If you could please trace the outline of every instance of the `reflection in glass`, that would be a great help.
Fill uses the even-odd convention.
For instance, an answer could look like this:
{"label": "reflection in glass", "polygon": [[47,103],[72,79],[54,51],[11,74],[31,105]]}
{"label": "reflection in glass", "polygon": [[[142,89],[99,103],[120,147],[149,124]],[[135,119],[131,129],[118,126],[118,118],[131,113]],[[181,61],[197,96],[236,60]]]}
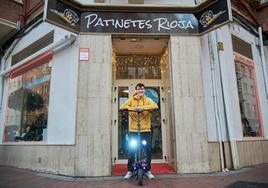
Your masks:
{"label": "reflection in glass", "polygon": [[[261,126],[259,112],[257,108],[258,104],[257,98],[255,94],[256,92],[256,88],[255,79],[253,75],[254,73],[255,75],[253,64],[253,62],[248,60],[243,60],[243,58],[241,57],[236,57],[235,65],[236,69],[237,84],[238,88],[239,100],[241,116],[241,120],[243,128],[243,136],[250,137],[251,137],[261,136]],[[250,90],[249,90],[248,86],[250,86]]]}
{"label": "reflection in glass", "polygon": [[161,119],[161,114],[160,91],[160,87],[146,87],[145,95],[153,100],[154,102],[158,104],[159,109],[151,113],[151,126],[152,144],[152,159],[162,159],[162,138]]}
{"label": "reflection in glass", "polygon": [[49,100],[49,92],[50,84],[51,68],[48,63],[44,63],[13,78],[10,79],[9,97],[8,100],[7,115],[5,125],[5,141],[9,142],[18,141],[42,141],[46,135],[47,129],[48,106]]}
{"label": "reflection in glass", "polygon": [[[128,154],[128,150],[127,143],[128,142],[127,137],[129,124],[129,120],[128,113],[125,111],[119,111],[118,114],[118,158],[121,159],[127,159]],[[118,109],[120,109],[120,106],[128,99],[129,95],[129,91],[128,87],[118,87],[118,97],[119,101],[118,105]]]}

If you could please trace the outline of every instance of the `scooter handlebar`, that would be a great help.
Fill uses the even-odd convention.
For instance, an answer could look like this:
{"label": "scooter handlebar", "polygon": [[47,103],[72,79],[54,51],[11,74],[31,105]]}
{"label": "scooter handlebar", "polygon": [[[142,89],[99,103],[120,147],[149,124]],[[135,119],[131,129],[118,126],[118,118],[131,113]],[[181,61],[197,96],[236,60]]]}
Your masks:
{"label": "scooter handlebar", "polygon": [[138,108],[133,110],[125,109],[121,109],[118,111],[124,111],[133,112],[137,112],[138,113],[147,111],[152,112],[158,110],[158,108],[152,109],[144,109]]}

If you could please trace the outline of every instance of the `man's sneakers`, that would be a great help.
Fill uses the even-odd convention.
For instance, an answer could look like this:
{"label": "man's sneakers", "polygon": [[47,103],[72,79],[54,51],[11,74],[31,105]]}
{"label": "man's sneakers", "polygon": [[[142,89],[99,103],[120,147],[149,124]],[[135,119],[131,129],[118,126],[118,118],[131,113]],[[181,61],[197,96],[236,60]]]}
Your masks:
{"label": "man's sneakers", "polygon": [[[153,174],[152,175],[151,171],[150,171],[146,172],[145,176],[146,175],[148,179],[154,179],[155,178]],[[130,171],[128,171],[124,177],[124,179],[130,179],[132,176],[132,172]]]}
{"label": "man's sneakers", "polygon": [[149,179],[154,179],[155,178],[153,174],[152,175],[151,171],[148,171],[146,174],[146,175],[148,178]]}
{"label": "man's sneakers", "polygon": [[128,171],[124,177],[124,179],[130,179],[132,176],[132,172],[130,171]]}

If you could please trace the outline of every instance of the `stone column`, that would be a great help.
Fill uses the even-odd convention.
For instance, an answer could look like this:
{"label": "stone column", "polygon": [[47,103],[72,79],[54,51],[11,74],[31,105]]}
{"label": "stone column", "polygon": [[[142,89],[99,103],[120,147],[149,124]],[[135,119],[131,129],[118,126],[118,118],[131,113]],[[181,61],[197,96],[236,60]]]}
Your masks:
{"label": "stone column", "polygon": [[188,173],[209,172],[208,144],[205,112],[202,77],[201,60],[201,56],[200,52],[201,50],[200,37],[171,36],[171,74],[173,95],[174,113],[174,117],[176,145],[177,172],[182,173]]}
{"label": "stone column", "polygon": [[111,61],[112,57],[112,50],[111,35],[80,35],[80,48],[89,48],[89,61],[79,61],[78,95],[77,114],[76,141],[75,176],[107,176],[111,175],[111,98],[112,94],[111,90],[112,86],[112,65]]}

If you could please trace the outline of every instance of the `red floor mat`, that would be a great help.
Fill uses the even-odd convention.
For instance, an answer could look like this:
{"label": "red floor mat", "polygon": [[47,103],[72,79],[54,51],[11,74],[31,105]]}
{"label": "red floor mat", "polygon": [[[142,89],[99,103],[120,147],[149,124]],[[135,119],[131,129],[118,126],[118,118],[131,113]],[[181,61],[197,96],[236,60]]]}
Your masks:
{"label": "red floor mat", "polygon": [[[154,174],[174,174],[176,173],[172,167],[171,168],[170,164],[166,163],[158,163],[160,164],[156,163],[158,164],[151,164],[151,172]],[[125,164],[117,164],[113,166],[113,171],[112,175],[114,176],[118,176],[125,175],[125,174],[127,171],[127,165]]]}

